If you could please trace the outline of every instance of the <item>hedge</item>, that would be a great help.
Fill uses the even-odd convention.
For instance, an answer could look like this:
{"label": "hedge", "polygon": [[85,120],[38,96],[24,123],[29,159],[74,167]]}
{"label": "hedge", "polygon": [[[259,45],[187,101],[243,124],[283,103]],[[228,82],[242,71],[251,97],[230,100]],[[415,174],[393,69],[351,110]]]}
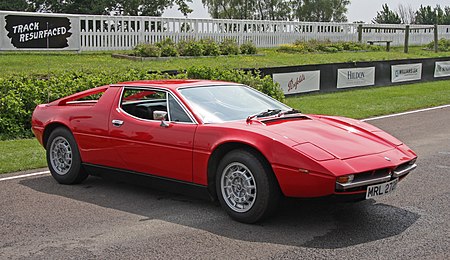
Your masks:
{"label": "hedge", "polygon": [[257,47],[250,41],[245,42],[240,47],[234,38],[225,38],[219,43],[210,38],[206,38],[198,40],[194,39],[183,40],[177,43],[173,42],[169,37],[163,40],[154,44],[146,43],[141,43],[135,46],[132,52],[132,55],[143,57],[165,57],[188,56],[209,56],[228,55],[249,54],[257,54]]}
{"label": "hedge", "polygon": [[0,140],[31,137],[31,116],[34,109],[38,104],[46,103],[77,92],[95,87],[125,81],[136,80],[170,78],[187,78],[212,79],[236,82],[248,85],[279,100],[284,100],[283,94],[277,83],[276,85],[269,76],[261,78],[257,72],[255,76],[249,72],[245,72],[238,70],[221,70],[204,67],[189,68],[185,73],[174,76],[159,73],[153,74],[149,74],[144,70],[137,70],[131,69],[127,71],[102,71],[92,72],[74,71],[66,72],[48,76],[40,75],[12,75],[0,76]]}
{"label": "hedge", "polygon": [[323,52],[328,53],[334,53],[344,51],[360,51],[365,50],[376,51],[380,51],[384,50],[382,46],[376,45],[369,45],[361,43],[355,42],[342,42],[320,41],[314,40],[304,41],[298,40],[291,44],[283,44],[279,46],[277,50],[280,52],[293,53]]}

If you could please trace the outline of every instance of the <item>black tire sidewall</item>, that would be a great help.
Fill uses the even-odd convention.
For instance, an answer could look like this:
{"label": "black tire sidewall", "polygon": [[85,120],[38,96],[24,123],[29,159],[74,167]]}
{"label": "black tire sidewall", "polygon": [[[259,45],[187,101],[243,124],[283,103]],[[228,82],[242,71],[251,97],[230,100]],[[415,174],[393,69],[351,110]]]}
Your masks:
{"label": "black tire sidewall", "polygon": [[[58,182],[62,184],[75,184],[80,182],[84,180],[88,175],[82,171],[81,160],[77,144],[71,132],[66,128],[62,127],[58,127],[52,131],[47,142],[46,149],[46,155],[48,167],[54,179]],[[50,159],[50,150],[53,140],[58,137],[62,137],[66,139],[69,143],[71,147],[72,151],[72,163],[68,173],[61,175],[57,173],[53,168]]]}
{"label": "black tire sidewall", "polygon": [[[252,152],[245,150],[234,150],[225,155],[218,165],[216,176],[216,189],[218,198],[221,205],[232,218],[240,222],[247,223],[254,223],[263,219],[272,213],[278,201],[278,195],[276,187],[277,183],[274,183],[272,170],[264,163],[260,156]],[[251,172],[255,180],[257,192],[255,201],[250,210],[242,213],[234,211],[228,206],[223,197],[221,187],[221,181],[224,169],[233,162],[243,163]]]}

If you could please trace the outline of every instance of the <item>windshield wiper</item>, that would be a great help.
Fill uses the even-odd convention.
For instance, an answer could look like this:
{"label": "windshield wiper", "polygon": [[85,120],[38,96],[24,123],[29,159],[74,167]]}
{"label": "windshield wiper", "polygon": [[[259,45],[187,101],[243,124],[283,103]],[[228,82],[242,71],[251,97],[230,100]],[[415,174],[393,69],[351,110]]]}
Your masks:
{"label": "windshield wiper", "polygon": [[259,117],[265,117],[273,115],[275,115],[279,114],[282,110],[280,109],[268,109],[253,115],[251,115],[247,117],[247,121],[248,121],[254,118]]}
{"label": "windshield wiper", "polygon": [[279,117],[284,115],[295,114],[300,113],[302,112],[296,109],[293,108],[287,111],[283,111],[278,113],[278,115]]}

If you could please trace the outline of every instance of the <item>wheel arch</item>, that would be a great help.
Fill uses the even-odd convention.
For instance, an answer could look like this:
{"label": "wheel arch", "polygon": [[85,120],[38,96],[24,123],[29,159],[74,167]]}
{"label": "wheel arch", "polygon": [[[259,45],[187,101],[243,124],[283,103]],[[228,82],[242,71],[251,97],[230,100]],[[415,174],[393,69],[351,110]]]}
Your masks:
{"label": "wheel arch", "polygon": [[67,129],[71,132],[70,128],[64,124],[60,122],[53,122],[45,126],[43,136],[43,145],[46,150],[48,140],[50,136],[50,135],[53,131],[54,130],[59,127],[62,127]]}
{"label": "wheel arch", "polygon": [[217,146],[213,151],[210,156],[208,161],[207,172],[208,189],[211,195],[216,199],[216,194],[215,181],[217,169],[220,162],[221,158],[231,151],[240,149],[248,151],[255,155],[260,159],[260,162],[264,164],[270,170],[274,180],[276,181],[276,185],[280,188],[278,181],[275,175],[272,167],[269,161],[265,155],[259,150],[253,146],[249,144],[240,142],[232,141],[234,142],[229,142],[223,143]]}

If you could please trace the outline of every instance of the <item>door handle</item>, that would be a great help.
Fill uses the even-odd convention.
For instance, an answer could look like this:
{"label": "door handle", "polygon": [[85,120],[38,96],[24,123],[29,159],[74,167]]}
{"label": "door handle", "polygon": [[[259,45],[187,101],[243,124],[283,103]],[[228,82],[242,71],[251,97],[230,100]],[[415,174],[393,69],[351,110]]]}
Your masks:
{"label": "door handle", "polygon": [[112,124],[117,127],[121,127],[119,126],[123,125],[124,122],[121,120],[112,120]]}

